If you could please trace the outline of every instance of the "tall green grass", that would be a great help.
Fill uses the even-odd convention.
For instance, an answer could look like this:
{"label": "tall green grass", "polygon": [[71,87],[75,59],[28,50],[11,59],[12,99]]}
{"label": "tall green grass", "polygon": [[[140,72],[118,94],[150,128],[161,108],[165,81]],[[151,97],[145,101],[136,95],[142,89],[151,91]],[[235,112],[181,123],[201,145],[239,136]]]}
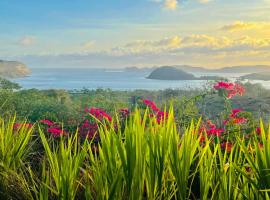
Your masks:
{"label": "tall green grass", "polygon": [[26,177],[27,171],[28,160],[27,159],[30,153],[32,143],[33,127],[31,128],[27,127],[25,123],[22,123],[21,126],[14,130],[14,125],[17,117],[15,117],[8,120],[7,122],[0,118],[0,197],[3,199],[21,199],[25,198],[28,199],[32,199],[33,197],[31,193],[31,184],[28,183],[28,177]]}
{"label": "tall green grass", "polygon": [[[114,122],[109,125],[100,123],[99,133],[100,141],[97,145],[90,140],[84,140],[75,133],[52,140],[39,128],[39,135],[44,151],[41,158],[42,163],[38,170],[30,168],[23,170],[17,170],[17,166],[27,166],[28,157],[31,153],[31,130],[24,128],[14,133],[12,126],[12,120],[8,123],[1,122],[0,140],[1,144],[0,169],[3,174],[3,167],[17,173],[13,176],[11,172],[9,181],[0,180],[11,187],[16,180],[19,173],[21,186],[18,190],[23,194],[25,199],[112,199],[184,199],[260,199],[269,199],[270,185],[270,131],[265,129],[261,122],[261,134],[262,148],[258,145],[259,137],[247,143],[240,137],[241,133],[235,133],[237,138],[230,152],[221,148],[219,141],[208,137],[203,145],[200,141],[199,131],[200,123],[195,124],[191,121],[188,127],[178,127],[175,122],[173,109],[169,109],[169,117],[158,124],[154,117],[149,117],[149,111],[136,110],[125,123],[125,129],[114,129]],[[14,186],[12,190],[2,190],[14,199],[18,198],[13,194]],[[116,117],[115,122],[119,124],[119,121]]]}

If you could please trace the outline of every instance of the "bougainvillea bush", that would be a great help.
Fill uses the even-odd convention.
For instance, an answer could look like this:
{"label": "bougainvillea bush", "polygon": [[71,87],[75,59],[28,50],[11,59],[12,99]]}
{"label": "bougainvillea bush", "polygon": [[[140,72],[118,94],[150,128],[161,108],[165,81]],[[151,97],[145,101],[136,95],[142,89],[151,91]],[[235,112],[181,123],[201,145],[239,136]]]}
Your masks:
{"label": "bougainvillea bush", "polygon": [[66,124],[49,119],[43,119],[34,124],[23,122],[17,122],[15,117],[8,121],[1,119],[0,126],[0,198],[5,199],[269,199],[270,185],[269,171],[270,167],[270,131],[260,119],[254,119],[252,115],[243,108],[233,108],[230,101],[236,96],[245,94],[245,88],[239,83],[219,82],[214,84],[212,89],[207,95],[217,95],[223,99],[224,110],[219,114],[219,118],[212,118],[203,115],[190,119],[187,126],[174,111],[176,106],[172,103],[166,106],[157,104],[149,99],[140,99],[134,107],[126,108],[109,112],[101,108],[90,107],[83,110],[80,119],[73,120]]}

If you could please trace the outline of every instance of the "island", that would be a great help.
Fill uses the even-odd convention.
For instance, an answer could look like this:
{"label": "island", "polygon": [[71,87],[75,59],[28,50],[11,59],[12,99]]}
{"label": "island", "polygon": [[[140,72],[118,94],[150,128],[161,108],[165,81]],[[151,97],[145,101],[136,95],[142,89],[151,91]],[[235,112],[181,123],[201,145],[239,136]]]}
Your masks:
{"label": "island", "polygon": [[20,62],[16,61],[8,61],[0,60],[0,77],[7,78],[18,78],[27,76],[31,74],[31,70],[24,64]]}
{"label": "island", "polygon": [[146,78],[150,79],[165,80],[194,80],[197,78],[192,74],[188,73],[180,69],[175,68],[175,67],[168,66],[164,66],[159,68],[158,68],[151,72],[149,76]]}
{"label": "island", "polygon": [[223,79],[223,78],[216,76],[209,76],[195,77],[193,74],[185,72],[185,71],[176,67],[168,66],[162,66],[164,67],[160,67],[152,71],[150,74],[147,78],[149,79],[164,80],[218,80]]}
{"label": "island", "polygon": [[270,72],[265,72],[263,73],[253,73],[242,76],[239,78],[244,80],[246,79],[249,80],[257,80],[270,81]]}

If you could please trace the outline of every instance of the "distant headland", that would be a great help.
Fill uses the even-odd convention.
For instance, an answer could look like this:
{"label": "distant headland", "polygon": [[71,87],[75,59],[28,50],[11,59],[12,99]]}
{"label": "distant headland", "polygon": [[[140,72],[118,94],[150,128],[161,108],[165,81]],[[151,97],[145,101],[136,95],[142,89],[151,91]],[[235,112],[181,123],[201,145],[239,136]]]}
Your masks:
{"label": "distant headland", "polygon": [[162,66],[164,67],[155,68],[157,69],[153,70],[147,78],[149,79],[164,80],[215,80],[222,79],[221,77],[213,76],[206,76],[196,77],[192,74],[185,71],[176,67],[168,66]]}
{"label": "distant headland", "polygon": [[9,78],[16,78],[23,77],[27,76],[31,74],[31,70],[24,64],[20,62],[16,61],[8,61],[0,60],[0,77]]}

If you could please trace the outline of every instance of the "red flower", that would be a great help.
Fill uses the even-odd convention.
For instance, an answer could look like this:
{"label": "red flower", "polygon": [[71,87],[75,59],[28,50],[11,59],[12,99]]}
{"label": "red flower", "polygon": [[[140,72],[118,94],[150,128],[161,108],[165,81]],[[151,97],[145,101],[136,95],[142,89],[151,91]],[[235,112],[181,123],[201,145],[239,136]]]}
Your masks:
{"label": "red flower", "polygon": [[223,120],[223,125],[228,125],[226,124],[230,121],[227,119],[225,120]]}
{"label": "red flower", "polygon": [[202,134],[206,132],[206,128],[204,126],[199,129],[199,134]]}
{"label": "red flower", "polygon": [[248,120],[246,118],[242,117],[240,118],[234,118],[233,121],[234,124],[242,124],[247,122]]}
{"label": "red flower", "polygon": [[86,119],[80,127],[79,126],[79,130],[78,130],[80,135],[84,137],[86,137],[90,139],[92,139],[94,137],[98,130],[98,124],[96,123],[89,123],[88,119],[87,121]]}
{"label": "red flower", "polygon": [[207,122],[208,126],[212,129],[216,129],[216,125],[211,122],[211,120],[207,120]]}
{"label": "red flower", "polygon": [[245,90],[245,88],[241,85],[237,83],[223,82],[217,82],[213,87],[214,89],[219,90],[223,90],[227,91],[228,95],[227,93],[227,98],[229,98],[229,99],[238,94],[241,96],[244,94]]}
{"label": "red flower", "polygon": [[256,128],[256,132],[259,136],[261,133],[261,128],[259,127]]}
{"label": "red flower", "polygon": [[204,142],[205,141],[205,137],[204,136],[200,136],[200,143]]}
{"label": "red flower", "polygon": [[220,146],[223,150],[224,149],[228,152],[230,152],[233,146],[232,143],[228,142],[224,142],[220,144]]}
{"label": "red flower", "polygon": [[262,143],[258,143],[259,148],[262,149],[263,148],[263,144]]}
{"label": "red flower", "polygon": [[222,135],[220,134],[224,132],[224,129],[220,129],[212,128],[214,129],[207,130],[207,135],[210,136],[210,135],[219,137]]}
{"label": "red flower", "polygon": [[235,118],[236,117],[238,113],[242,112],[242,109],[233,109],[231,112],[230,117]]}
{"label": "red flower", "polygon": [[160,122],[163,121],[164,119],[168,119],[168,115],[167,111],[166,113],[161,111],[157,111],[159,112],[156,114],[156,119],[158,124],[162,123]]}
{"label": "red flower", "polygon": [[111,122],[112,121],[112,117],[103,110],[100,108],[93,108],[87,109],[86,107],[85,112],[86,112],[92,115],[96,118],[101,121],[104,119],[106,119]]}
{"label": "red flower", "polygon": [[55,123],[47,119],[43,119],[45,120],[40,120],[39,122],[46,124],[49,126],[53,126]]}
{"label": "red flower", "polygon": [[29,123],[23,123],[25,124],[21,123],[16,123],[13,125],[13,129],[16,130],[20,129],[18,128],[24,127],[29,129],[33,127],[33,124]]}
{"label": "red flower", "polygon": [[149,99],[145,99],[144,98],[143,103],[154,111],[157,112],[161,111],[160,110],[153,101],[147,100]]}
{"label": "red flower", "polygon": [[234,83],[225,82],[221,81],[222,82],[218,82],[212,87],[215,87],[213,88],[217,90],[222,89],[229,90],[233,89],[234,85]]}
{"label": "red flower", "polygon": [[130,114],[129,109],[127,108],[123,108],[119,110],[120,114],[121,114],[126,117]]}
{"label": "red flower", "polygon": [[61,135],[65,135],[65,132],[63,130],[56,128],[48,128],[48,130],[46,130],[50,133],[55,137],[59,137]]}

